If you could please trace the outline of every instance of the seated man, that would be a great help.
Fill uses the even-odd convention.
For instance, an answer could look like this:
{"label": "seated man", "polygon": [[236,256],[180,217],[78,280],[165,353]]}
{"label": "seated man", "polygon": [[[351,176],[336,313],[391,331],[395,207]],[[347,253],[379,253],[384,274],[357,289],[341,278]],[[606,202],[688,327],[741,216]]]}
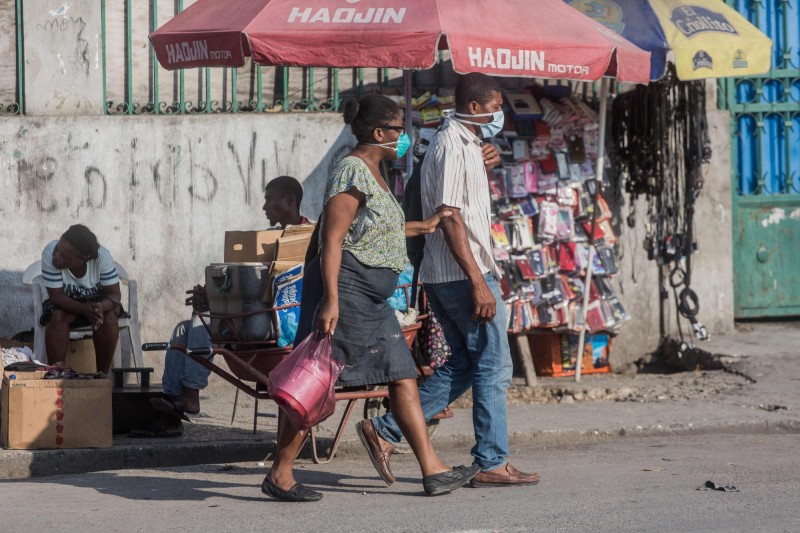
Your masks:
{"label": "seated man", "polygon": [[45,345],[48,364],[63,367],[68,348],[70,328],[92,326],[94,343],[97,371],[107,374],[110,369],[119,334],[118,319],[124,311],[120,302],[121,295],[116,265],[109,251],[98,243],[96,236],[85,225],[77,224],[69,227],[59,240],[50,242],[43,250],[41,263],[43,280],[49,297],[43,304],[43,312],[39,322],[45,326]]}
{"label": "seated man", "polygon": [[[163,415],[147,427],[132,431],[131,436],[138,437],[177,437],[183,434],[183,426],[181,420],[189,420],[186,414],[196,414],[200,412],[199,391],[207,386],[210,371],[178,350],[171,350],[166,353],[164,372],[162,377],[163,397],[153,399],[149,403]],[[308,219],[300,214],[299,210],[303,195],[302,185],[294,178],[289,176],[280,176],[268,182],[265,191],[265,201],[262,208],[271,226],[285,227],[289,225],[308,224]],[[170,342],[192,347],[208,346],[211,342],[207,331],[197,314],[209,310],[206,289],[201,285],[197,285],[187,292],[186,304],[193,307],[192,319],[181,322],[175,327]]]}
{"label": "seated man", "polygon": [[303,196],[303,187],[295,178],[288,176],[280,176],[267,183],[265,190],[265,201],[262,208],[271,226],[278,226],[282,229],[290,225],[309,224],[309,220],[300,214],[300,206]]}

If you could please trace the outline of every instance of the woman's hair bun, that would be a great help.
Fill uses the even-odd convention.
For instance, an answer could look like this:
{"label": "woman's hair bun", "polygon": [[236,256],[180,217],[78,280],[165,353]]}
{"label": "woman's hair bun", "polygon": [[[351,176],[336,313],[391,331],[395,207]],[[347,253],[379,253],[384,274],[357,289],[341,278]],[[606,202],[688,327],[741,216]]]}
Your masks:
{"label": "woman's hair bun", "polygon": [[355,98],[350,98],[344,103],[343,114],[343,119],[346,124],[352,124],[358,114],[360,106],[359,105],[359,101]]}

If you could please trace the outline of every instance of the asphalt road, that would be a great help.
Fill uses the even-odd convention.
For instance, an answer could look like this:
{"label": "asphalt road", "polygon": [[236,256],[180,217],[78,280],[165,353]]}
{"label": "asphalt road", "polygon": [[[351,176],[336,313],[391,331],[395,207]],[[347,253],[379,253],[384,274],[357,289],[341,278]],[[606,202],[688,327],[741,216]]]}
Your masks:
{"label": "asphalt road", "polygon": [[[466,489],[438,498],[424,498],[416,464],[410,455],[395,456],[393,467],[399,481],[392,487],[383,486],[365,456],[336,458],[329,466],[301,462],[297,479],[325,492],[322,502],[311,504],[289,504],[271,501],[258,491],[265,469],[254,464],[213,465],[151,470],[121,470],[0,483],[0,529],[6,533],[52,531],[108,532],[231,531],[285,532],[430,531],[442,532],[515,531],[800,531],[797,507],[800,497],[800,435],[699,435],[662,437],[606,439],[555,448],[519,446],[512,450],[513,463],[521,469],[539,471],[543,482],[534,488]],[[442,458],[456,465],[468,460],[468,450],[442,450]],[[735,485],[741,492],[695,490],[709,480],[722,485]]]}

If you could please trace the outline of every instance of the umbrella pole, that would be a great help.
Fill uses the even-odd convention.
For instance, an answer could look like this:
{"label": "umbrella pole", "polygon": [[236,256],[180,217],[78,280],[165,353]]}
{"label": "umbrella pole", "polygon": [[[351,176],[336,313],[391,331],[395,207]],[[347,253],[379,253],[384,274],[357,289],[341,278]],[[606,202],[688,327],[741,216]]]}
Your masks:
{"label": "umbrella pole", "polygon": [[598,155],[596,165],[596,170],[593,199],[593,206],[589,239],[589,256],[584,285],[583,303],[581,311],[583,318],[583,327],[579,334],[578,351],[576,355],[575,381],[579,383],[581,376],[583,353],[585,348],[586,334],[588,327],[587,318],[594,257],[594,237],[599,207],[598,197],[603,178],[603,171],[605,163],[605,140],[607,117],[607,106],[609,87],[609,82],[607,78],[602,77],[600,95]]}
{"label": "umbrella pole", "polygon": [[[412,71],[407,69],[403,71],[404,81],[405,105],[405,131],[409,137],[411,143],[411,147],[413,148],[414,144],[414,139],[412,125]],[[411,176],[414,164],[413,157],[413,149],[410,149],[406,155],[406,180]]]}

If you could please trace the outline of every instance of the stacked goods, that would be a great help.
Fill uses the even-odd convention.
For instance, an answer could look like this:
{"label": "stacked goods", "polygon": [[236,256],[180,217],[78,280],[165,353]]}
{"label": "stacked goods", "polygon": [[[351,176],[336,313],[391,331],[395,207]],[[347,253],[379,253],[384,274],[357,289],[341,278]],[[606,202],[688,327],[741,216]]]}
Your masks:
{"label": "stacked goods", "polygon": [[[532,349],[534,368],[537,375],[560,377],[574,375],[579,345],[578,335],[565,333],[532,333],[527,336]],[[584,350],[582,356],[582,373],[597,373],[610,371],[608,359],[612,343],[610,335],[606,333],[586,335]]]}
{"label": "stacked goods", "polygon": [[[612,214],[598,190],[598,212],[592,229],[593,198],[599,137],[598,114],[584,102],[570,94],[566,86],[550,86],[504,92],[505,125],[502,133],[491,139],[501,157],[501,164],[489,173],[492,207],[492,233],[495,258],[506,273],[501,284],[510,334],[528,334],[537,372],[546,375],[568,375],[573,372],[577,353],[577,332],[587,330],[584,372],[607,372],[611,337],[629,318],[620,300],[611,287],[610,280],[618,271],[615,246],[617,239],[611,222]],[[455,108],[452,96],[441,97],[427,93],[412,101],[415,135],[423,146],[435,135],[445,110]],[[582,312],[586,268],[592,269],[588,308]],[[593,245],[588,237],[593,230]]]}
{"label": "stacked goods", "polygon": [[232,341],[253,342],[276,341],[278,346],[287,346],[293,343],[299,317],[299,306],[302,289],[303,261],[314,229],[312,224],[289,226],[283,230],[243,231],[226,231],[224,262],[212,264],[206,268],[206,286],[209,298],[210,323],[209,327],[212,338],[216,341]]}
{"label": "stacked goods", "polygon": [[[427,92],[411,100],[412,110],[412,124],[418,128],[435,130],[442,122],[444,111],[455,108],[455,99],[453,94],[444,94],[443,90],[440,94],[434,94]],[[400,105],[405,105],[403,100]]]}
{"label": "stacked goods", "polygon": [[[575,332],[587,327],[592,332],[618,329],[628,317],[607,279],[618,271],[614,246],[617,240],[610,222],[611,214],[599,191],[594,245],[590,245],[588,235],[591,230],[592,200],[598,137],[597,116],[586,104],[569,96],[556,102],[544,98],[538,104],[542,110],[541,119],[511,113],[511,121],[519,131],[506,131],[494,140],[503,161],[489,177],[494,210],[492,229],[496,259],[503,267],[506,274],[502,286],[508,314],[510,332],[517,333],[539,328]],[[590,298],[586,316],[587,324],[583,324],[581,306],[583,299],[585,270],[591,267],[594,278],[589,288]],[[589,266],[590,248],[593,261]],[[533,133],[524,136],[521,131]]]}
{"label": "stacked goods", "polygon": [[[591,333],[614,332],[629,318],[608,280],[618,272],[614,245],[617,239],[612,226],[610,210],[598,190],[598,210],[594,232],[594,244],[590,244],[591,223],[598,138],[598,116],[585,103],[568,95],[557,101],[544,98],[536,101],[531,94],[506,94],[506,130],[492,141],[501,155],[502,162],[489,176],[493,207],[492,232],[495,258],[504,270],[505,276],[501,283],[510,333],[546,333],[548,329],[561,335],[559,341],[542,343],[558,350],[537,350],[535,337],[531,338],[533,356],[557,354],[559,370],[544,371],[549,375],[564,375],[574,368],[577,350],[565,349],[583,328]],[[592,267],[592,282],[588,288],[590,297],[584,320],[583,303],[585,272]],[[608,371],[607,352],[605,357],[588,358],[592,363],[586,370]],[[610,343],[604,342],[606,353]],[[598,342],[608,336],[597,337]]]}
{"label": "stacked goods", "polygon": [[256,231],[226,231],[224,259],[225,263],[250,262],[270,263],[277,261],[300,263],[304,261],[305,254],[315,226],[311,223],[301,225],[289,226],[284,229],[275,229]]}
{"label": "stacked goods", "polygon": [[213,263],[205,268],[205,284],[209,302],[210,319],[210,336],[216,341],[266,341],[275,338],[275,328],[272,318],[268,313],[269,306],[260,301],[264,285],[269,276],[270,265],[263,263]]}

